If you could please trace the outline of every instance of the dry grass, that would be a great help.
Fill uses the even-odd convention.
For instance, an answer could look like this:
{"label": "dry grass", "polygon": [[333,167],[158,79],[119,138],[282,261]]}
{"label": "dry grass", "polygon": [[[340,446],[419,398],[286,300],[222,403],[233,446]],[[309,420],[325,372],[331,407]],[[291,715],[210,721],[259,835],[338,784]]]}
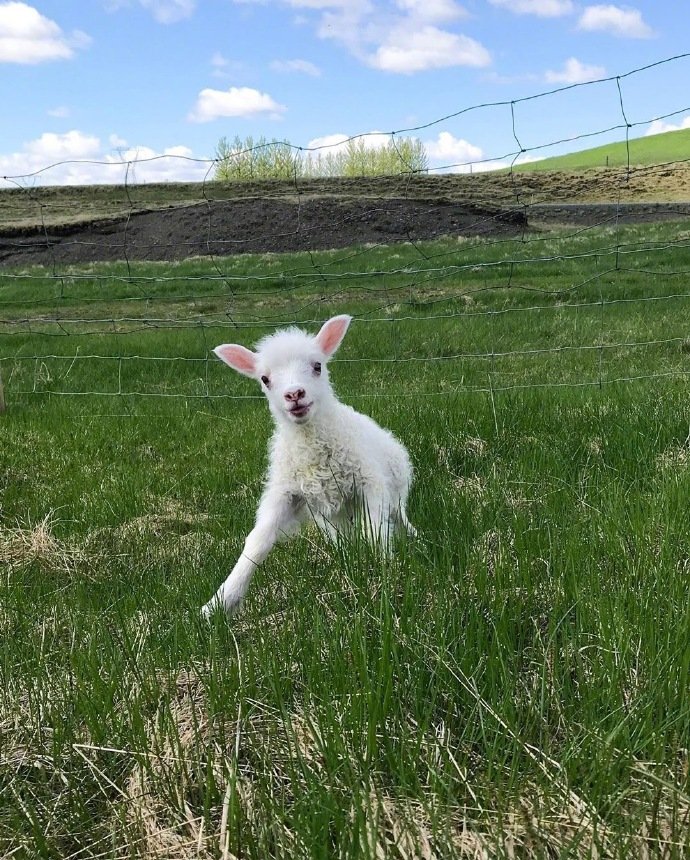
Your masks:
{"label": "dry grass", "polygon": [[54,511],[50,511],[37,523],[24,526],[9,527],[0,525],[0,565],[5,565],[10,574],[16,570],[36,563],[42,571],[54,573],[72,573],[77,564],[85,560],[83,550],[67,545],[53,534],[56,522]]}
{"label": "dry grass", "polygon": [[[289,807],[301,790],[306,791],[309,774],[320,774],[326,767],[318,725],[302,713],[291,713],[285,722],[275,714],[259,713],[248,719],[220,726],[210,715],[202,681],[195,671],[182,670],[176,680],[168,714],[158,713],[149,724],[151,754],[136,765],[128,780],[119,823],[126,824],[121,835],[130,850],[135,847],[140,856],[153,857],[206,858],[235,856],[230,849],[231,806],[235,807],[234,815],[257,834],[269,830],[277,856],[308,857],[308,850],[297,830],[290,826]],[[355,796],[335,778],[331,787],[334,793],[344,799],[350,796],[347,818],[358,831],[360,856],[411,858],[416,857],[439,858],[432,845],[432,826],[419,803],[396,801],[379,787],[369,786],[363,798]],[[205,819],[198,807],[199,775],[208,775],[210,769],[224,801]],[[286,807],[284,819],[266,820],[267,787],[269,796],[281,797]],[[305,773],[304,785],[295,784],[295,773]],[[169,731],[161,732],[161,725],[167,725]]]}
{"label": "dry grass", "polygon": [[[690,824],[690,802],[671,787],[672,778],[664,779],[641,765],[635,766],[630,799],[631,831],[625,849],[613,842],[605,821],[585,800],[568,788],[554,767],[548,791],[529,780],[507,806],[487,806],[476,799],[487,793],[471,785],[468,773],[460,773],[467,800],[450,807],[428,789],[423,802],[395,795],[394,788],[371,775],[363,776],[357,793],[328,766],[317,715],[295,712],[282,719],[277,714],[258,711],[248,718],[231,719],[212,714],[202,678],[196,669],[182,670],[171,683],[169,694],[148,724],[149,748],[130,773],[113,817],[114,838],[124,855],[151,858],[234,858],[238,830],[252,832],[252,843],[265,837],[272,848],[267,857],[309,857],[309,852],[291,818],[291,810],[316,782],[327,781],[330,794],[339,800],[349,832],[348,851],[373,860],[424,860],[565,857],[582,859],[675,856],[670,834],[677,833],[679,817]],[[442,728],[422,746],[424,757],[432,762],[454,754],[452,740]],[[204,813],[202,783],[214,780],[220,801]],[[633,823],[643,803],[649,808],[640,826]],[[342,847],[333,845],[333,857],[346,857]],[[649,804],[650,786],[656,791],[656,803]],[[350,762],[357,761],[354,748]],[[345,742],[355,747],[355,738]]]}
{"label": "dry grass", "polygon": [[[426,200],[443,199],[462,203],[511,205],[550,202],[651,202],[686,201],[690,196],[690,166],[685,161],[666,165],[632,166],[629,172],[626,168],[595,168],[576,171],[520,172],[495,171],[471,174],[450,174],[389,177],[361,177],[300,180],[300,199],[331,198],[401,198]],[[21,190],[0,190],[0,218],[6,230],[21,231],[39,226],[86,225],[96,220],[121,217],[137,212],[166,209],[216,201],[267,198],[287,202],[296,202],[295,183],[291,180],[268,180],[240,183],[174,183],[131,186],[125,199],[117,186],[47,187],[40,189],[40,207],[36,191],[32,200]]]}
{"label": "dry grass", "polygon": [[147,501],[149,512],[125,521],[118,526],[98,529],[88,536],[85,547],[89,555],[97,556],[104,553],[110,555],[126,555],[133,546],[146,548],[146,553],[152,560],[163,561],[183,556],[201,563],[214,539],[205,529],[210,522],[207,513],[190,511],[176,500],[171,498],[151,498]]}
{"label": "dry grass", "polygon": [[659,454],[656,461],[659,469],[665,471],[680,471],[688,468],[690,464],[690,448],[688,445],[688,439],[684,444],[671,446]]}
{"label": "dry grass", "polygon": [[150,538],[150,551],[160,558],[167,558],[181,551],[194,556],[207,548],[212,538],[200,528],[208,522],[208,515],[200,512],[191,513],[173,499],[151,500],[152,511],[124,522],[119,527],[97,529],[88,535],[82,547],[65,543],[54,534],[57,521],[54,511],[49,511],[39,522],[11,527],[0,525],[0,564],[11,573],[35,564],[44,572],[72,574],[79,565],[100,557],[107,543],[111,551],[125,551],[128,544],[141,542],[141,538]]}

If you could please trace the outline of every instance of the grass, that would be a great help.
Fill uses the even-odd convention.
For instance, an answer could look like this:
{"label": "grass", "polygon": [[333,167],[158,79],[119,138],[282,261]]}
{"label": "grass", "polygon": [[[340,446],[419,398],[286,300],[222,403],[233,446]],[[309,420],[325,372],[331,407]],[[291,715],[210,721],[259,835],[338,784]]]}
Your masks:
{"label": "grass", "polygon": [[593,168],[617,168],[631,166],[651,166],[674,162],[687,162],[690,149],[690,128],[675,131],[646,136],[587,149],[561,156],[551,157],[521,165],[517,165],[514,169],[518,171],[577,171]]}
{"label": "grass", "polygon": [[[263,858],[686,857],[690,849],[690,611],[688,602],[690,454],[687,384],[690,307],[685,287],[690,224],[536,234],[507,242],[449,241],[318,254],[230,258],[210,272],[205,261],[50,272],[35,269],[0,275],[0,363],[9,409],[1,416],[0,481],[0,855],[56,858],[223,857]],[[341,396],[391,428],[409,447],[417,473],[409,514],[421,534],[386,562],[358,543],[332,547],[314,532],[276,549],[257,575],[241,615],[206,627],[197,614],[233,562],[250,525],[261,484],[270,420],[252,385],[208,360],[209,348],[226,339],[248,343],[282,320],[321,320],[336,310],[357,315],[331,373]]]}

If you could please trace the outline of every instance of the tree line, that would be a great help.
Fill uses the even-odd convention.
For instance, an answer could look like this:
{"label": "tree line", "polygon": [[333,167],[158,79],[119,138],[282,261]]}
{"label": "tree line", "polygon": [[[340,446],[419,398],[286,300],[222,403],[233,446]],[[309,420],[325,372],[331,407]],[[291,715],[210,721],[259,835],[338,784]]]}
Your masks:
{"label": "tree line", "polygon": [[365,136],[351,139],[341,146],[314,150],[304,150],[283,140],[247,137],[242,139],[237,135],[231,142],[223,136],[216,147],[216,163],[214,178],[221,181],[242,181],[256,179],[283,179],[398,175],[402,173],[422,173],[428,171],[428,161],[424,145],[417,138],[393,137],[385,144],[374,146],[368,145]]}

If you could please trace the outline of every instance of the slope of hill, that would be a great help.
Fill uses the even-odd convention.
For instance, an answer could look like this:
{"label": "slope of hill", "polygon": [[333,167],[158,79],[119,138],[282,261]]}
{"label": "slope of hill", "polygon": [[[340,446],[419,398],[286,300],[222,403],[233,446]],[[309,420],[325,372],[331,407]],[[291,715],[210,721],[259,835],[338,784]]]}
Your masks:
{"label": "slope of hill", "polygon": [[515,166],[515,170],[522,172],[543,171],[574,171],[592,168],[613,168],[617,167],[658,165],[690,160],[690,128],[671,132],[630,139],[627,143],[623,141]]}
{"label": "slope of hill", "polygon": [[[468,174],[444,174],[409,176],[292,181],[271,180],[242,183],[211,182],[204,184],[178,183],[119,186],[46,187],[25,189],[0,189],[0,235],[6,237],[66,229],[70,233],[98,222],[126,218],[138,214],[193,207],[202,212],[204,236],[208,231],[208,217],[212,207],[225,202],[252,201],[262,208],[273,201],[298,205],[315,200],[338,200],[349,205],[357,201],[368,211],[373,200],[400,200],[430,203],[509,208],[546,204],[619,203],[665,203],[690,202],[690,161],[626,168],[556,169],[555,159],[524,166],[514,172],[502,171]],[[677,139],[690,142],[690,131]]]}

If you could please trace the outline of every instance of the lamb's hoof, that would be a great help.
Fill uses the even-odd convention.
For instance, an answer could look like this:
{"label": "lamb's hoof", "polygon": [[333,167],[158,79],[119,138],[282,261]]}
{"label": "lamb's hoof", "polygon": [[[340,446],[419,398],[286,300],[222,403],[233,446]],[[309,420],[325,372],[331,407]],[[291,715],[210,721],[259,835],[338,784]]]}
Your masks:
{"label": "lamb's hoof", "polygon": [[220,601],[214,598],[208,602],[201,608],[200,612],[202,619],[208,622],[218,613],[224,611],[224,607]]}
{"label": "lamb's hoof", "polygon": [[217,615],[223,615],[228,619],[236,613],[240,606],[239,602],[229,605],[218,598],[214,597],[201,608],[200,613],[202,618],[208,622]]}

